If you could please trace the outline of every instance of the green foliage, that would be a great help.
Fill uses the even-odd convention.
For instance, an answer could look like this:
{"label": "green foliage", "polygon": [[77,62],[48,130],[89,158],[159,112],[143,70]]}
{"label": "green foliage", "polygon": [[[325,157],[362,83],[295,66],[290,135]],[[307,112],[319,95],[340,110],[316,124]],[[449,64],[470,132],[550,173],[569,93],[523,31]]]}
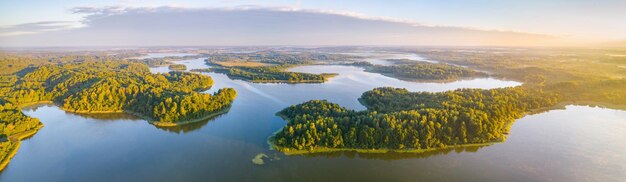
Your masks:
{"label": "green foliage", "polygon": [[16,74],[21,75],[20,71],[27,71],[42,65],[49,65],[97,61],[114,61],[126,58],[132,56],[137,56],[133,53],[120,53],[122,52],[109,53],[105,51],[101,52],[48,52],[44,51],[40,52],[39,51],[29,52],[19,52],[19,54],[9,53],[0,51],[0,75],[7,75]]}
{"label": "green foliage", "polygon": [[16,152],[20,144],[18,143],[21,141],[13,141],[8,140],[4,141],[0,141],[0,170],[4,169],[10,160]]}
{"label": "green foliage", "polygon": [[29,117],[25,115],[15,106],[10,103],[5,103],[0,106],[0,138],[6,139],[10,136],[24,132],[35,130],[41,127],[43,123],[40,123],[38,119]]}
{"label": "green foliage", "polygon": [[[413,64],[399,65],[386,66],[380,65],[375,65],[367,66],[367,71],[372,72],[379,73],[402,79],[431,80],[457,80],[463,78],[468,78],[482,76],[486,76],[486,74],[479,72],[466,68],[445,64],[421,63],[411,63]],[[357,62],[356,65],[368,65],[363,63]]]}
{"label": "green foliage", "polygon": [[496,142],[504,140],[512,122],[526,113],[533,110],[555,105],[558,101],[555,95],[543,93],[539,90],[530,90],[523,87],[506,88],[486,90],[478,89],[462,89],[438,93],[419,92],[415,94],[404,89],[384,88],[378,88],[363,94],[360,100],[369,108],[364,111],[358,111],[348,110],[337,105],[326,101],[313,100],[284,109],[279,114],[288,120],[288,124],[271,139],[278,149],[313,150],[317,148],[384,149],[422,149],[443,148],[450,145],[455,145]]}
{"label": "green foliage", "polygon": [[142,116],[151,121],[168,122],[174,123],[201,117],[205,115],[228,107],[237,94],[233,89],[222,89],[213,95],[197,93],[196,91],[209,89],[213,82],[210,77],[197,74],[178,72],[173,72],[162,74],[151,74],[145,64],[122,61],[114,62],[90,62],[71,64],[41,66],[20,78],[12,88],[3,88],[0,95],[6,101],[17,104],[21,104],[42,101],[52,101],[62,105],[63,109],[74,112],[94,113],[105,112],[129,112]]}
{"label": "green foliage", "polygon": [[88,113],[129,112],[143,117],[150,121],[168,125],[194,120],[216,113],[228,108],[236,96],[236,91],[231,88],[224,88],[213,94],[205,94],[196,92],[210,88],[213,83],[211,78],[203,75],[181,72],[173,72],[162,74],[151,74],[145,64],[134,61],[126,61],[120,60],[108,61],[109,58],[95,58],[87,56],[83,59],[60,57],[61,60],[42,61],[38,58],[6,58],[0,59],[0,63],[10,63],[19,66],[6,72],[11,74],[0,75],[0,169],[6,166],[19,145],[20,140],[37,132],[43,125],[38,119],[26,116],[20,110],[19,105],[45,101],[52,101],[62,106],[64,110],[75,112]]}
{"label": "green foliage", "polygon": [[233,78],[238,78],[248,80],[254,82],[290,82],[294,83],[301,82],[308,82],[321,83],[327,80],[328,77],[334,76],[334,74],[314,74],[306,73],[288,72],[284,71],[288,66],[265,66],[261,67],[227,67],[229,68],[221,67],[217,67],[212,70],[219,73],[224,73]]}
{"label": "green foliage", "polygon": [[171,70],[178,70],[176,71],[180,70],[183,71],[187,69],[186,65],[182,64],[172,64],[167,67]]}

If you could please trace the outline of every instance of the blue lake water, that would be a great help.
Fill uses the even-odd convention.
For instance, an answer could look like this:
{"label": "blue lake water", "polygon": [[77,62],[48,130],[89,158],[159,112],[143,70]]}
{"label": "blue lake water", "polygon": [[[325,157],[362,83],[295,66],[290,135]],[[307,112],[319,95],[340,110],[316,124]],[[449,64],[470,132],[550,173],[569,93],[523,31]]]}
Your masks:
{"label": "blue lake water", "polygon": [[[378,74],[365,72],[360,68],[348,66],[298,66],[290,71],[317,73],[338,73],[340,74],[323,84],[258,84],[237,80],[232,80],[223,74],[205,73],[213,78],[215,85],[208,93],[227,86],[237,89],[238,96],[228,113],[206,121],[175,128],[159,128],[130,115],[119,114],[80,115],[66,112],[53,105],[41,105],[24,108],[23,113],[40,119],[45,125],[36,135],[22,142],[21,148],[8,166],[0,175],[0,181],[588,181],[621,181],[626,178],[626,118],[626,111],[580,106],[568,106],[563,110],[556,110],[527,116],[516,121],[506,142],[489,146],[463,148],[420,154],[358,154],[351,152],[328,153],[299,156],[287,156],[269,149],[266,139],[286,123],[274,114],[287,106],[314,99],[326,99],[352,109],[365,109],[356,99],[364,92],[380,86],[402,87],[414,91],[442,91],[460,88],[493,88],[519,85],[521,83],[487,78],[446,83],[419,83],[403,81]],[[177,61],[187,65],[188,69],[207,67],[202,59]],[[256,165],[250,160],[260,153],[268,154],[273,160],[265,159],[264,165]],[[167,67],[150,69],[154,72],[167,71]]]}

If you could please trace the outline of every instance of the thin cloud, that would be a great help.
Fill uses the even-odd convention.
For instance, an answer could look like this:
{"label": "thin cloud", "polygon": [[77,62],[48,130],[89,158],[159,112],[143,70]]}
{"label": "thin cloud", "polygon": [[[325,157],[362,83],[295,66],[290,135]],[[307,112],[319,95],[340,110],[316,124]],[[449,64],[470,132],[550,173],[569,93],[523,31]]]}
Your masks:
{"label": "thin cloud", "polygon": [[541,44],[556,37],[545,35],[472,29],[457,27],[431,26],[404,20],[382,17],[369,16],[357,13],[325,10],[302,9],[291,7],[275,7],[241,6],[225,8],[192,8],[163,6],[165,7],[81,7],[73,8],[71,12],[84,15],[81,28],[69,29],[71,22],[42,22],[12,27],[10,31],[6,28],[5,32],[12,32],[12,36],[4,36],[0,41],[0,45],[9,46],[47,45],[52,46],[139,46],[162,45],[520,45]]}
{"label": "thin cloud", "polygon": [[12,36],[25,35],[41,33],[43,32],[58,31],[76,28],[80,28],[82,25],[76,22],[68,21],[42,21],[40,22],[28,23],[9,26],[0,27],[0,36]]}
{"label": "thin cloud", "polygon": [[141,7],[119,6],[95,7],[78,7],[70,9],[72,13],[87,15],[85,19],[87,20],[113,15],[117,15],[129,12],[143,12],[170,11],[184,11],[193,10],[200,11],[204,10],[211,11],[253,11],[251,10],[268,11],[294,12],[313,13],[344,16],[365,20],[382,21],[394,23],[400,23],[412,26],[427,27],[454,28],[458,28],[481,31],[492,31],[506,33],[510,33],[531,34],[539,36],[556,37],[556,35],[551,35],[538,33],[508,30],[471,27],[464,27],[444,25],[427,24],[410,20],[390,17],[378,16],[372,16],[356,12],[318,9],[301,9],[299,5],[294,6],[274,7],[270,7],[254,5],[243,5],[231,7],[220,7],[198,8],[168,5],[169,6]]}

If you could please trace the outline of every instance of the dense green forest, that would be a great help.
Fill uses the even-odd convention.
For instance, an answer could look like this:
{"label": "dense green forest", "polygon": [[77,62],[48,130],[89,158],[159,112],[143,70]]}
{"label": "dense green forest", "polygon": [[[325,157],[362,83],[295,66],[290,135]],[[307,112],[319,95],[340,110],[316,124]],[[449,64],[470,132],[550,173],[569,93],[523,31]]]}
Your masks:
{"label": "dense green forest", "polygon": [[[495,77],[521,81],[525,84],[518,87],[486,90],[476,89],[464,89],[439,93],[412,93],[403,89],[381,88],[364,93],[360,100],[368,109],[364,111],[353,111],[325,101],[311,101],[290,107],[278,113],[289,123],[270,139],[275,148],[286,153],[299,153],[340,150],[355,150],[364,152],[405,151],[421,151],[462,145],[485,144],[504,140],[512,122],[526,113],[567,104],[597,105],[621,109],[626,108],[626,74],[624,58],[610,55],[621,55],[613,50],[575,50],[549,49],[545,50],[525,49],[499,49],[495,51],[489,48],[469,50],[435,48],[416,52],[429,59],[488,72]],[[413,66],[406,61],[395,61],[396,65],[388,66],[373,65],[365,62],[354,62],[350,65],[365,67],[372,71],[378,66],[378,72],[403,75],[407,77],[448,79],[483,74],[475,71],[467,72],[455,68],[450,72],[444,71],[449,65],[441,64],[437,65],[429,64],[425,67]],[[415,49],[400,49],[407,52],[414,52]],[[430,69],[440,71],[423,71]],[[437,68],[442,65],[446,68]]]}
{"label": "dense green forest", "polygon": [[183,71],[187,69],[186,65],[182,64],[172,64],[168,66],[169,71],[170,70]]}
{"label": "dense green forest", "polygon": [[364,150],[373,149],[409,151],[420,151],[470,144],[481,144],[504,141],[513,121],[534,110],[552,106],[558,103],[557,95],[544,93],[540,90],[521,87],[506,88],[486,90],[480,89],[462,89],[438,93],[422,92],[409,92],[405,89],[389,88],[378,88],[363,94],[360,100],[368,109],[364,111],[352,111],[326,101],[315,100],[289,107],[278,113],[289,122],[270,139],[275,148],[286,153],[300,153],[339,150]]}
{"label": "dense green forest", "polygon": [[[18,148],[20,140],[34,134],[43,126],[38,119],[26,116],[20,111],[20,106],[41,102],[53,102],[66,111],[82,113],[99,113],[126,112],[143,117],[154,125],[165,126],[173,126],[197,121],[227,111],[237,94],[233,88],[223,88],[213,94],[205,94],[197,92],[209,89],[213,83],[211,78],[203,75],[183,72],[173,72],[162,74],[154,74],[150,73],[147,65],[133,61],[118,60],[114,61],[93,59],[74,61],[56,61],[50,62],[37,59],[22,59],[29,64],[15,64],[19,71],[10,70],[0,76],[0,141],[0,167],[6,165]],[[5,59],[1,62],[18,63],[20,59]]]}
{"label": "dense green forest", "polygon": [[[437,81],[435,80],[447,81],[458,80],[464,78],[484,77],[487,76],[485,73],[478,72],[474,70],[457,66],[446,64],[422,63],[409,63],[411,64],[390,65],[392,66],[376,65],[366,66],[366,71],[370,72],[379,73],[392,77],[408,80],[414,80]],[[359,65],[358,63],[355,65]]]}
{"label": "dense green forest", "polygon": [[4,169],[18,149],[20,144],[20,140],[30,136],[36,133],[44,125],[36,118],[32,118],[25,115],[21,112],[20,108],[10,103],[7,103],[1,100],[0,101],[0,167],[0,171]]}
{"label": "dense green forest", "polygon": [[94,52],[35,52],[31,53],[29,52],[9,53],[0,51],[0,76],[5,76],[17,73],[20,74],[19,71],[29,71],[25,68],[31,68],[43,65],[49,65],[70,63],[94,61],[115,61],[133,56],[137,56],[140,55],[136,53],[116,52],[108,52],[104,51]]}
{"label": "dense green forest", "polygon": [[195,92],[211,88],[212,82],[210,77],[197,74],[178,72],[173,72],[162,74],[151,74],[146,65],[137,63],[121,61],[113,62],[90,62],[56,65],[49,65],[41,66],[20,77],[11,89],[3,88],[1,95],[3,100],[16,104],[21,104],[44,101],[52,101],[61,105],[63,109],[74,112],[96,113],[101,112],[130,112],[141,116],[151,121],[162,123],[176,123],[182,121],[195,119],[207,114],[226,108],[233,100],[237,93],[232,89],[223,89],[212,95]]}
{"label": "dense green forest", "polygon": [[329,78],[337,74],[314,74],[306,73],[288,72],[284,70],[288,68],[288,66],[263,66],[261,67],[218,67],[211,69],[214,71],[219,73],[223,73],[227,75],[232,78],[238,79],[242,79],[247,80],[253,82],[275,82],[298,83],[320,83],[324,82]]}
{"label": "dense green forest", "polygon": [[[73,63],[100,61],[109,61],[122,59],[126,57],[139,55],[134,53],[119,53],[111,54],[107,52],[99,52],[95,53],[89,52],[74,52],[56,53],[42,52],[24,53],[16,54],[12,53],[0,52],[0,170],[4,169],[18,149],[20,144],[20,140],[36,133],[43,125],[38,119],[29,117],[23,114],[19,106],[22,102],[9,101],[7,96],[12,95],[27,94],[39,97],[35,99],[24,99],[27,100],[35,100],[42,101],[46,99],[41,97],[35,92],[42,92],[42,88],[35,88],[34,84],[26,83],[23,79],[28,73],[33,71],[40,66],[50,66]],[[22,86],[32,87],[32,89],[23,89],[17,87],[18,83]],[[18,90],[22,91],[17,93],[12,93]]]}

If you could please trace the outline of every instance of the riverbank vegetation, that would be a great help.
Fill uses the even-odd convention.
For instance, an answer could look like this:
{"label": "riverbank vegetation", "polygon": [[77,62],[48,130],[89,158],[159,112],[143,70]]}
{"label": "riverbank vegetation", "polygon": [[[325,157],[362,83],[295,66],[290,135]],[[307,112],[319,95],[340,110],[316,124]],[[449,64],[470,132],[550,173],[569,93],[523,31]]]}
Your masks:
{"label": "riverbank vegetation", "polygon": [[237,95],[235,90],[231,88],[223,88],[212,94],[198,93],[210,88],[213,83],[211,77],[198,74],[182,72],[173,72],[161,74],[154,74],[150,73],[147,65],[131,61],[117,60],[113,61],[91,58],[87,60],[63,61],[48,62],[37,59],[19,58],[21,59],[1,59],[0,62],[17,63],[21,60],[29,64],[15,64],[17,71],[9,70],[1,74],[0,101],[0,165],[5,166],[18,149],[20,140],[36,133],[43,125],[38,119],[29,117],[23,114],[20,107],[34,103],[51,102],[59,106],[65,111],[80,113],[114,113],[123,112],[137,115],[158,126],[174,126],[200,120],[207,117],[226,112]]}
{"label": "riverbank vegetation", "polygon": [[[465,50],[433,48],[432,50],[418,50],[421,56],[444,63],[464,66],[468,68],[457,67],[448,72],[444,71],[440,74],[428,74],[433,72],[420,70],[420,66],[412,67],[406,62],[390,66],[379,66],[378,71],[390,74],[394,73],[422,78],[434,75],[445,75],[431,78],[445,79],[463,77],[458,75],[476,76],[486,72],[491,76],[525,82],[522,86],[487,90],[479,89],[463,89],[438,93],[412,93],[402,89],[380,88],[364,93],[359,100],[368,108],[364,111],[348,110],[336,104],[316,100],[289,107],[278,114],[288,121],[287,125],[276,133],[270,140],[274,148],[289,154],[335,151],[384,152],[390,151],[401,152],[420,152],[457,146],[478,145],[504,141],[513,121],[527,113],[550,109],[566,104],[596,105],[626,110],[626,63],[622,57],[611,56],[615,50],[579,50],[489,49]],[[371,71],[377,66],[364,62],[356,62],[351,65],[365,67]],[[437,66],[445,65],[445,69],[452,65],[424,63],[426,69]],[[463,72],[474,68],[480,71]],[[416,50],[400,49],[406,52],[411,52]]]}
{"label": "riverbank vegetation", "polygon": [[625,57],[613,56],[624,54],[622,49],[586,49],[582,48],[554,49],[513,49],[479,48],[470,50],[446,49],[440,48],[438,49],[426,49],[416,51],[422,56],[431,60],[465,66],[490,73],[492,76],[507,79],[521,81],[528,85],[535,85],[541,87],[544,91],[561,95],[563,103],[586,105],[593,105],[618,109],[626,109],[626,61]]}
{"label": "riverbank vegetation", "polygon": [[181,71],[185,71],[187,69],[186,65],[182,64],[172,64],[168,66],[169,71],[170,70]]}
{"label": "riverbank vegetation", "polygon": [[20,104],[43,101],[53,101],[67,111],[85,113],[97,113],[126,112],[142,116],[150,121],[167,122],[174,123],[200,117],[228,106],[233,100],[237,93],[232,89],[222,89],[212,95],[197,93],[211,87],[212,81],[210,77],[197,74],[181,72],[173,72],[162,74],[151,74],[146,65],[137,63],[121,61],[113,62],[89,62],[58,65],[47,65],[38,67],[20,77],[13,88],[2,90],[2,99],[15,104]]}
{"label": "riverbank vegetation", "polygon": [[337,74],[323,73],[325,74],[315,74],[305,73],[291,72],[285,71],[289,66],[264,66],[262,67],[218,67],[211,69],[215,72],[219,73],[223,73],[230,77],[230,78],[248,80],[246,81],[265,83],[269,82],[286,83],[322,83],[326,81]]}
{"label": "riverbank vegetation", "polygon": [[[327,55],[321,55],[306,53],[291,54],[272,52],[258,52],[256,53],[243,53],[221,54],[213,56],[206,60],[206,63],[214,67],[209,70],[211,71],[225,74],[233,79],[240,79],[252,82],[261,83],[322,83],[326,81],[337,74],[330,73],[318,74],[291,72],[285,70],[296,65],[308,64],[322,60],[326,61],[335,57]],[[193,70],[197,72],[202,70]]]}
{"label": "riverbank vegetation", "polygon": [[486,77],[487,74],[470,69],[462,67],[447,64],[423,63],[418,63],[414,62],[412,63],[387,66],[381,65],[371,65],[365,66],[365,71],[382,74],[387,76],[410,81],[454,81],[462,79],[466,79],[480,77]]}
{"label": "riverbank vegetation", "polygon": [[359,150],[406,151],[417,152],[452,146],[456,146],[472,144],[484,144],[504,141],[513,121],[534,110],[555,105],[559,101],[555,94],[548,94],[538,90],[521,87],[506,88],[486,90],[480,89],[462,89],[438,93],[420,92],[409,92],[405,89],[387,88],[378,88],[363,94],[360,100],[368,109],[364,111],[352,111],[326,101],[314,100],[286,108],[277,113],[288,121],[287,125],[280,130],[270,139],[275,149],[288,153],[301,153],[340,150]]}
{"label": "riverbank vegetation", "polygon": [[180,56],[170,56],[155,58],[142,58],[144,59],[138,58],[129,58],[130,61],[142,63],[149,65],[147,66],[153,67],[164,66],[172,64],[173,61],[187,60],[194,59],[204,58],[208,56],[208,54],[201,53],[201,54],[190,55]]}

